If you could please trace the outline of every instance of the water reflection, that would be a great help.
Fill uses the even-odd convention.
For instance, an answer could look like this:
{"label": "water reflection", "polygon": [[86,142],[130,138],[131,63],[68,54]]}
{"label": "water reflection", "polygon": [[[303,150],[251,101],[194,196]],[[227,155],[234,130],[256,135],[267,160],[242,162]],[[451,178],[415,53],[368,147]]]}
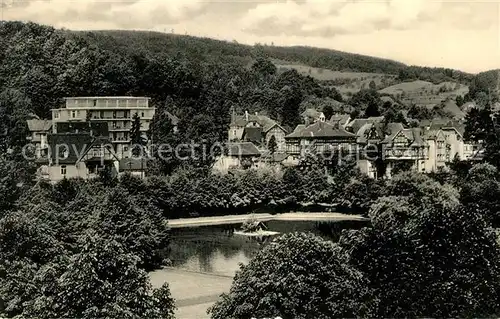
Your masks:
{"label": "water reflection", "polygon": [[[241,224],[187,228],[173,229],[169,254],[172,266],[182,269],[228,275],[232,276],[239,267],[240,263],[246,264],[266,243],[272,240],[273,236],[257,237],[251,237],[234,234],[234,230],[239,228]],[[299,221],[270,221],[265,223],[268,230],[277,232],[281,234],[293,232],[311,232],[330,240],[337,241],[343,229],[358,229],[369,225],[365,222],[355,221],[321,222]]]}

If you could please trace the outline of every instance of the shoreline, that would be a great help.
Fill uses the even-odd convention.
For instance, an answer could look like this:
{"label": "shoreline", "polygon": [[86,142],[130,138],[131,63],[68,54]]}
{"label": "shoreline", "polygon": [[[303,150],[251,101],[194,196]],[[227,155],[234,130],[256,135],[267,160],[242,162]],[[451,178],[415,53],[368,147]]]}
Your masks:
{"label": "shoreline", "polygon": [[292,212],[290,213],[277,214],[273,215],[268,213],[261,213],[238,215],[217,216],[207,217],[197,217],[191,218],[171,219],[167,221],[170,228],[184,228],[191,227],[212,226],[243,223],[244,222],[251,218],[260,222],[265,222],[274,220],[289,221],[369,221],[369,218],[358,215],[353,215],[331,212],[324,213]]}

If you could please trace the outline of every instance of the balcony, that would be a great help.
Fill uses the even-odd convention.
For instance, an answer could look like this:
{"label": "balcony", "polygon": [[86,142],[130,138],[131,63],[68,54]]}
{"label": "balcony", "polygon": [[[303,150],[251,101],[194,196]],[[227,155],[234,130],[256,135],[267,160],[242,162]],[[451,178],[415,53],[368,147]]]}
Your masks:
{"label": "balcony", "polygon": [[390,160],[421,160],[428,159],[428,153],[426,149],[418,148],[391,148],[385,150],[384,155],[385,155],[385,159]]}

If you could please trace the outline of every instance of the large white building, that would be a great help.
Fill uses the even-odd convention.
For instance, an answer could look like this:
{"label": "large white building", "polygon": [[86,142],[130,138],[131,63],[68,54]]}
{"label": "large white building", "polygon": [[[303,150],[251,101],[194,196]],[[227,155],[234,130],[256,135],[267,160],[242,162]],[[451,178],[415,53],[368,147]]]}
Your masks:
{"label": "large white building", "polygon": [[64,107],[52,110],[52,124],[53,133],[57,133],[57,123],[64,122],[84,122],[90,120],[93,122],[107,122],[109,131],[109,139],[113,146],[115,154],[120,158],[125,158],[130,156],[131,148],[131,142],[130,131],[132,124],[134,113],[139,116],[141,124],[141,130],[145,136],[155,113],[155,108],[150,105],[150,98],[146,97],[69,97],[64,99],[65,103]]}

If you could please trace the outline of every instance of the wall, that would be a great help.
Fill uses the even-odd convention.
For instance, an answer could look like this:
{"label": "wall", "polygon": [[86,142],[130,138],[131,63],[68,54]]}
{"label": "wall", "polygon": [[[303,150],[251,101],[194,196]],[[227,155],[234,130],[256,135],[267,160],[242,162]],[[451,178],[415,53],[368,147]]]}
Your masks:
{"label": "wall", "polygon": [[241,140],[243,135],[244,129],[244,127],[234,126],[229,127],[228,136],[229,141],[240,140]]}
{"label": "wall", "polygon": [[[87,171],[86,167],[84,163],[81,162],[75,165],[65,164],[49,166],[48,171],[49,179],[53,182],[57,182],[65,178],[63,177],[70,178],[80,177],[83,178],[87,178]],[[62,166],[66,166],[66,175],[61,174],[61,170]]]}
{"label": "wall", "polygon": [[269,143],[269,141],[274,134],[278,147],[278,151],[282,152],[286,150],[285,137],[285,133],[282,129],[278,127],[274,127],[266,133],[265,140],[266,146],[266,148]]}
{"label": "wall", "polygon": [[371,178],[376,178],[376,169],[372,162],[373,161],[365,160],[358,160],[357,163],[357,167],[359,168],[360,172],[366,175]]}
{"label": "wall", "polygon": [[226,172],[231,168],[238,167],[240,166],[240,161],[238,157],[224,156],[220,156],[216,161],[214,164],[213,168],[215,171]]}

